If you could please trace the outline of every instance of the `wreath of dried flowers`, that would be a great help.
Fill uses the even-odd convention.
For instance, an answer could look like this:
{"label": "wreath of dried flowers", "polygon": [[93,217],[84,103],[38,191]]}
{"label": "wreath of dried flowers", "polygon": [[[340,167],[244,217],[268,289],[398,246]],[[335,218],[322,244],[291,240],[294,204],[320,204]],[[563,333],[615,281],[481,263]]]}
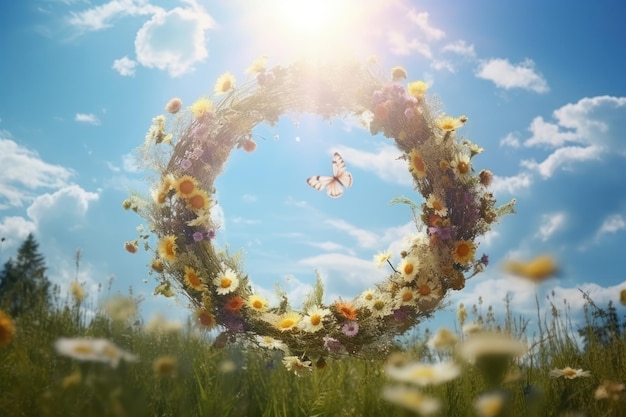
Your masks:
{"label": "wreath of dried flowers", "polygon": [[[325,357],[340,357],[347,354],[372,357],[384,354],[395,338],[435,311],[449,291],[463,289],[466,279],[482,271],[488,262],[487,255],[476,257],[477,239],[505,214],[512,213],[515,200],[496,208],[494,196],[487,190],[493,176],[488,169],[475,173],[471,159],[484,150],[467,140],[459,141],[455,132],[468,120],[465,116],[454,118],[438,112],[436,100],[426,101],[427,85],[421,81],[409,82],[405,88],[406,70],[394,67],[390,78],[383,76],[375,63],[346,62],[334,65],[299,62],[288,67],[278,66],[268,69],[263,56],[248,69],[250,79],[238,87],[232,74],[226,73],[218,79],[213,97],[202,97],[183,111],[180,99],[174,98],[165,106],[170,118],[161,115],[155,118],[139,154],[145,168],[155,171],[151,196],[131,195],[123,207],[138,212],[148,223],[149,233],[139,227],[139,238],[124,244],[129,253],[136,252],[142,241],[146,250],[155,254],[150,269],[160,283],[154,293],[172,297],[177,290],[190,300],[199,324],[207,328],[220,327],[224,330],[217,339],[216,344],[237,340],[282,352],[284,366],[298,374],[311,370],[311,359],[323,364]],[[250,278],[243,270],[240,257],[214,247],[212,241],[219,227],[211,215],[215,193],[214,182],[223,169],[231,151],[240,148],[251,153],[257,147],[252,135],[253,127],[264,122],[274,125],[287,112],[318,114],[327,119],[340,116],[359,117],[374,135],[381,133],[394,141],[406,161],[416,189],[426,201],[420,205],[400,197],[393,202],[410,204],[417,228],[425,232],[412,239],[401,254],[401,262],[395,268],[390,262],[391,253],[380,253],[373,258],[379,266],[388,263],[393,271],[387,279],[350,300],[339,299],[328,305],[323,304],[323,290],[320,277],[300,310],[292,308],[285,294],[279,290],[279,306],[270,306],[266,298],[253,291]],[[150,244],[152,234],[157,238],[156,248]]]}

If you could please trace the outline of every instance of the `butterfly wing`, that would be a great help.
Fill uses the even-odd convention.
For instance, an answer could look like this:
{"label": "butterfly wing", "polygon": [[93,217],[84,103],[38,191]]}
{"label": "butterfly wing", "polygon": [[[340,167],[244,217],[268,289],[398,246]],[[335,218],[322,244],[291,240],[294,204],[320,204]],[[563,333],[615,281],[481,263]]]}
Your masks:
{"label": "butterfly wing", "polygon": [[326,187],[336,179],[334,177],[326,176],[317,176],[309,177],[307,180],[307,184],[318,191]]}
{"label": "butterfly wing", "polygon": [[346,166],[344,160],[338,152],[335,152],[333,157],[332,166],[334,178],[335,179],[340,182],[340,184],[347,188],[351,187],[353,180],[352,176],[350,172],[346,171]]}

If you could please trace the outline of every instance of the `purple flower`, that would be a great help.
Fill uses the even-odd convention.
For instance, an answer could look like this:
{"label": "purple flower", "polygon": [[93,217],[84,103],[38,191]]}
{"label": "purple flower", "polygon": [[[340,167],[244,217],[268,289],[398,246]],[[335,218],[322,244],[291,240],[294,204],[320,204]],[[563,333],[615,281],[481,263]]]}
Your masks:
{"label": "purple flower", "polygon": [[204,238],[205,237],[203,232],[198,232],[200,231],[193,233],[193,240],[196,242],[202,241]]}
{"label": "purple flower", "polygon": [[192,164],[192,162],[188,159],[185,158],[180,161],[180,165],[183,170],[187,170],[187,169],[191,168]]}
{"label": "purple flower", "polygon": [[375,90],[377,91],[374,91],[372,98],[374,104],[377,104],[383,101],[384,95],[383,97],[383,92],[379,90]]}
{"label": "purple flower", "polygon": [[402,307],[398,309],[393,311],[393,315],[395,320],[398,321],[403,321],[407,319],[408,315],[408,308],[406,307]]}
{"label": "purple flower", "polygon": [[488,256],[487,254],[483,254],[481,258],[480,259],[480,263],[482,263],[485,267],[488,266],[489,261]]}
{"label": "purple flower", "polygon": [[342,327],[342,331],[346,336],[351,337],[355,336],[358,333],[359,329],[358,323],[355,321],[347,321]]}
{"label": "purple flower", "polygon": [[201,148],[195,148],[192,153],[191,157],[194,159],[199,159],[203,154],[204,150]]}
{"label": "purple flower", "polygon": [[333,352],[338,352],[342,349],[342,345],[337,339],[329,337],[325,337],[323,338],[324,342],[324,346],[328,351]]}
{"label": "purple flower", "polygon": [[229,330],[235,332],[242,332],[244,329],[244,323],[240,318],[233,315],[229,313],[225,313],[223,316],[223,325]]}
{"label": "purple flower", "polygon": [[207,239],[211,240],[215,238],[216,234],[216,231],[213,229],[211,229],[206,232],[207,238]]}
{"label": "purple flower", "polygon": [[436,227],[429,227],[428,230],[431,235],[433,235],[437,236],[443,240],[447,240],[452,238],[452,228],[448,227],[438,227],[434,226]]}
{"label": "purple flower", "polygon": [[407,107],[404,112],[405,117],[410,120],[411,119],[415,116],[415,112],[412,107]]}

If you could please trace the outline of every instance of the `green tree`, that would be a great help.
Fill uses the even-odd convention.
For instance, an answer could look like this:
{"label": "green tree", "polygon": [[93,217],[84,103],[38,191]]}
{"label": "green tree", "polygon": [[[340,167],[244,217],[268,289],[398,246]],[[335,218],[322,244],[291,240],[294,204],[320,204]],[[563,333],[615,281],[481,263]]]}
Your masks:
{"label": "green tree", "polygon": [[47,310],[51,305],[50,283],[45,274],[46,269],[43,255],[39,253],[39,245],[31,233],[18,249],[15,261],[12,257],[4,264],[4,268],[0,275],[0,306],[12,316],[16,317],[27,311],[38,311]]}

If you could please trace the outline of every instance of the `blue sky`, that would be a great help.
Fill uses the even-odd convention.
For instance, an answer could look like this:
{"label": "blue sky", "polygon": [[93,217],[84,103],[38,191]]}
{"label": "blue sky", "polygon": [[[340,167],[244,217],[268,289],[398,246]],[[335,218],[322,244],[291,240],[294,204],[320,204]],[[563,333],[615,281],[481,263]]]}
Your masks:
{"label": "blue sky", "polygon": [[[147,275],[148,254],[126,254],[122,242],[135,238],[141,218],[120,208],[130,189],[147,190],[144,173],[137,170],[132,150],[141,144],[154,116],[161,114],[168,99],[177,96],[187,105],[211,91],[218,75],[230,70],[238,80],[245,80],[244,70],[260,55],[268,55],[270,65],[288,65],[296,59],[349,55],[364,60],[374,54],[383,68],[404,65],[411,80],[423,79],[440,99],[445,113],[470,117],[459,133],[487,150],[475,160],[478,168],[490,168],[496,176],[492,191],[501,203],[517,197],[517,215],[507,217],[482,240],[480,250],[490,255],[491,266],[448,300],[472,305],[481,295],[487,305],[500,306],[505,295],[511,293],[515,311],[534,316],[535,294],[542,300],[553,289],[557,300],[567,299],[575,313],[583,304],[578,288],[589,291],[599,305],[617,299],[626,282],[621,262],[626,241],[626,96],[624,34],[619,21],[626,7],[619,1],[572,1],[565,7],[552,2],[479,0],[475,2],[386,0],[313,2],[276,0],[254,1],[33,0],[7,3],[0,12],[0,168],[0,236],[5,237],[0,258],[4,264],[30,231],[36,235],[49,267],[49,277],[65,291],[75,275],[74,254],[79,247],[83,253],[78,277],[92,297],[98,296],[97,286],[114,277],[114,291],[127,292],[128,288],[145,297],[144,311],[167,311],[181,318],[185,313],[184,302],[153,298],[154,281]],[[397,264],[403,236],[413,231],[409,209],[387,203],[399,194],[417,199],[404,164],[395,160],[400,153],[383,137],[373,137],[349,120],[334,120],[332,126],[315,115],[285,115],[276,127],[261,126],[255,133],[259,147],[251,154],[235,150],[216,186],[224,220],[216,242],[245,251],[246,269],[256,287],[270,293],[277,281],[298,301],[306,293],[318,269],[326,284],[328,299],[355,296],[385,276],[372,263],[373,254],[391,248]],[[562,268],[559,276],[538,287],[507,275],[499,268],[505,258],[527,259],[545,252],[553,254]],[[331,154],[339,149],[354,177],[354,186],[334,201],[305,185],[307,176],[330,173]],[[317,18],[309,3],[333,6]]]}

